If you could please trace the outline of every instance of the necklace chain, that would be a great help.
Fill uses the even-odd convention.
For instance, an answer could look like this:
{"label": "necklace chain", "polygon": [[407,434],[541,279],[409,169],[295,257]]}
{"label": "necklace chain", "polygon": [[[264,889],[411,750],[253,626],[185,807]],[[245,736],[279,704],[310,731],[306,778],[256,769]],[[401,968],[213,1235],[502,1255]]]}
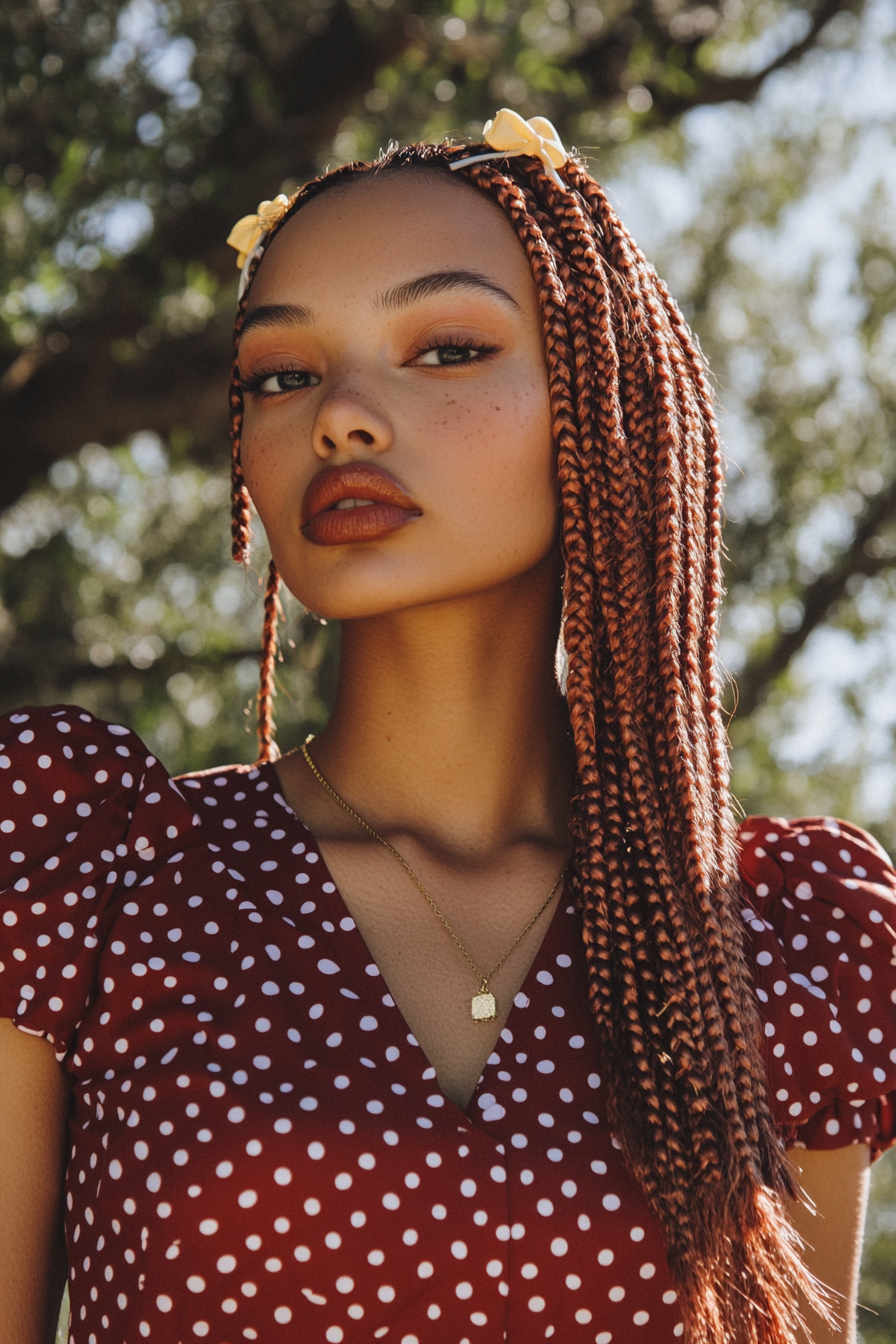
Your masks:
{"label": "necklace chain", "polygon": [[562,881],[566,871],[565,864],[544,902],[529,922],[488,973],[483,974],[443,913],[433,900],[406,860],[395,847],[364,820],[336,791],[322,774],[311,757],[306,741],[301,747],[302,755],[316,779],[335,802],[369,835],[389,851],[411,879],[424,898],[432,912],[449,934],[473,972],[480,985],[479,994],[473,997],[471,1009],[474,1020],[481,1021],[491,1020],[497,1015],[494,997],[488,992],[488,983],[537,922],[549,905]]}

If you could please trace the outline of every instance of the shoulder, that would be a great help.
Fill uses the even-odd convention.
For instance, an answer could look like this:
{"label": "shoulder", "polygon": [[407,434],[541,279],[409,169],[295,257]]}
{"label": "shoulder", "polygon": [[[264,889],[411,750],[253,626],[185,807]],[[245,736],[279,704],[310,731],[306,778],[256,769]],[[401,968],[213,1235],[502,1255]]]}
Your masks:
{"label": "shoulder", "polygon": [[11,847],[13,857],[5,860],[32,866],[46,854],[57,852],[86,831],[111,842],[119,830],[128,830],[139,807],[156,834],[159,827],[151,822],[152,808],[157,806],[159,819],[172,809],[182,812],[186,805],[176,785],[139,737],[125,726],[106,723],[73,705],[46,708],[27,708],[0,718],[0,795],[3,799],[0,855]]}
{"label": "shoulder", "polygon": [[747,952],[766,1039],[773,1096],[781,1123],[795,1141],[811,1147],[837,1147],[857,1141],[869,1142],[876,1152],[896,1139],[896,1052],[890,1052],[896,1032],[896,874],[885,852],[870,834],[850,824],[821,816],[796,820],[752,816],[740,828],[743,916],[747,926]]}
{"label": "shoulder", "polygon": [[92,984],[100,927],[110,906],[135,884],[144,881],[196,825],[194,812],[152,753],[129,728],[103,722],[72,705],[26,709],[0,718],[0,1015],[59,1043],[66,1043]]}
{"label": "shoulder", "polygon": [[[852,904],[881,896],[891,901],[896,899],[896,875],[888,855],[869,833],[850,823],[826,817],[811,817],[793,820],[764,816],[750,816],[740,825],[741,874],[762,899],[776,894],[780,897],[790,891],[799,900],[810,900],[816,895],[822,900],[838,892],[859,892],[859,896],[849,899]],[[804,882],[808,885],[797,892],[796,888]],[[759,886],[767,886],[769,891],[759,891]]]}
{"label": "shoulder", "polygon": [[148,749],[131,730],[121,725],[106,723],[75,706],[62,705],[45,708],[28,707],[0,717],[0,769],[12,794],[20,797],[28,793],[59,793],[66,789],[79,795],[107,796],[119,787],[132,787],[135,774],[157,764]]}

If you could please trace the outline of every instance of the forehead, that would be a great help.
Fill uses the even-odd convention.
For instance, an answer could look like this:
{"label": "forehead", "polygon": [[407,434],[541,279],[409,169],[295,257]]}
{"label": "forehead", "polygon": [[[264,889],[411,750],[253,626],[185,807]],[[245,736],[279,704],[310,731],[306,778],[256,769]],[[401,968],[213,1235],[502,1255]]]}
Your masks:
{"label": "forehead", "polygon": [[311,287],[316,295],[350,291],[360,298],[362,292],[380,293],[382,289],[409,277],[444,270],[476,270],[511,288],[518,301],[535,301],[535,287],[525,253],[503,211],[470,184],[433,173],[411,172],[378,178],[372,174],[324,192],[293,216],[274,237],[253,283],[248,307],[286,301]]}

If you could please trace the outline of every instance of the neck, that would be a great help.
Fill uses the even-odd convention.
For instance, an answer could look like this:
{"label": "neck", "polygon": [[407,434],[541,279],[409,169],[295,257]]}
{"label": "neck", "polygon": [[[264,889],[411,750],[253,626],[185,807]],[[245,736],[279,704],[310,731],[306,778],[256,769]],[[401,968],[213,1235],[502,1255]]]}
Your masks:
{"label": "neck", "polygon": [[339,689],[330,722],[311,747],[316,764],[335,787],[377,829],[405,832],[456,861],[476,862],[519,840],[566,846],[568,809],[575,771],[566,705],[555,684],[554,659],[559,617],[559,579],[553,562],[498,588],[446,603],[343,623]]}

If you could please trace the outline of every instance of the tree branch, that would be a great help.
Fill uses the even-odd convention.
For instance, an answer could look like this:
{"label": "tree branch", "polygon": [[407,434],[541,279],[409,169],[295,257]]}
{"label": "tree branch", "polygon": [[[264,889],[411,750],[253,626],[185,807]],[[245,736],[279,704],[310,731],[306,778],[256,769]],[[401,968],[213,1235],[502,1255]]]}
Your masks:
{"label": "tree branch", "polygon": [[851,0],[821,0],[812,16],[810,26],[805,36],[787,48],[769,64],[750,74],[730,76],[707,72],[699,76],[699,91],[692,95],[677,95],[666,89],[649,87],[656,103],[668,115],[677,115],[697,105],[714,105],[728,101],[751,102],[757,96],[767,79],[776,72],[798,61],[814,47],[823,28],[840,12],[855,12],[862,7],[861,0],[858,6]]}
{"label": "tree branch", "polygon": [[633,48],[646,37],[654,49],[654,60],[665,70],[673,67],[693,88],[688,93],[669,87],[662,75],[645,78],[645,84],[653,98],[653,121],[664,123],[695,106],[713,105],[728,101],[752,102],[770,75],[797,61],[814,46],[823,28],[841,11],[855,12],[863,6],[864,0],[820,0],[811,15],[808,32],[765,66],[749,74],[728,76],[701,68],[699,54],[706,44],[705,32],[686,39],[673,39],[668,26],[649,3],[635,3],[628,24],[615,25],[586,46],[570,63],[606,96],[624,87],[621,77],[626,73]]}
{"label": "tree branch", "polygon": [[763,698],[773,682],[785,670],[816,628],[827,619],[836,605],[846,596],[848,580],[855,574],[871,576],[894,566],[893,556],[873,556],[868,546],[884,524],[896,519],[896,481],[870,503],[857,528],[851,546],[841,554],[833,566],[807,586],[802,595],[803,617],[796,630],[780,633],[763,653],[750,660],[736,680],[735,714],[748,718]]}

